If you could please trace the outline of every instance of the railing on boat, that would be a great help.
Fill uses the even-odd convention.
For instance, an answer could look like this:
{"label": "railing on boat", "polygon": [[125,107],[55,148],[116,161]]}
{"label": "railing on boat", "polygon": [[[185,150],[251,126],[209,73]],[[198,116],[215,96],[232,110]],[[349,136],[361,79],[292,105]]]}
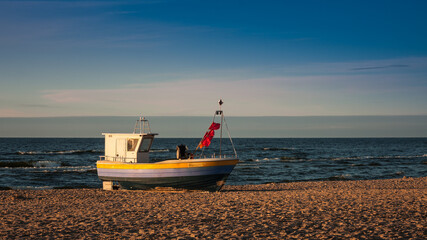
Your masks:
{"label": "railing on boat", "polygon": [[103,161],[108,159],[110,161],[124,162],[135,163],[137,162],[137,158],[133,158],[119,157],[104,156],[100,156],[100,161]]}
{"label": "railing on boat", "polygon": [[[98,156],[101,158],[98,160],[102,161],[107,160],[107,157],[109,161],[125,162],[132,163],[136,163],[138,159],[134,158],[117,157],[105,156]],[[230,158],[230,156],[224,155],[218,155],[214,154],[210,157],[205,155],[200,156],[196,156],[198,157],[193,159],[204,159],[217,158],[221,159]],[[168,159],[171,160],[173,159]]]}

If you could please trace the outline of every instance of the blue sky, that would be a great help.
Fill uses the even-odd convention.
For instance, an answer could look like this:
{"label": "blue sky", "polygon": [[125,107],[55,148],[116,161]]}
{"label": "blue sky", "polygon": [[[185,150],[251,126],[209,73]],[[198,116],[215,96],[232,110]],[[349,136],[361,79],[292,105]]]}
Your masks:
{"label": "blue sky", "polygon": [[371,115],[427,115],[427,1],[160,1],[48,1],[0,1],[0,117],[109,116],[210,116],[219,98],[223,98],[228,116],[348,116]]}

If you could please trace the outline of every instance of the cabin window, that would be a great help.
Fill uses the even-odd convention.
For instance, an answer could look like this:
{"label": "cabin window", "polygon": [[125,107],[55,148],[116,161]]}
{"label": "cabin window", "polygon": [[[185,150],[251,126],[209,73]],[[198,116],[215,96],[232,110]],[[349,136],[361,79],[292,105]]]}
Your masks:
{"label": "cabin window", "polygon": [[127,146],[127,151],[135,151],[136,147],[137,147],[138,141],[140,139],[128,139]]}
{"label": "cabin window", "polygon": [[153,140],[153,138],[143,138],[142,142],[139,149],[140,152],[148,152],[151,146],[151,144]]}

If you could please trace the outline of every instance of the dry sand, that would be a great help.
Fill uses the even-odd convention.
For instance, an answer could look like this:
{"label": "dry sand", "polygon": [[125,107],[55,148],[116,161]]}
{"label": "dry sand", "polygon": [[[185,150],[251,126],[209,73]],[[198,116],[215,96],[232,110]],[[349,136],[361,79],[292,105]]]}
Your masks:
{"label": "dry sand", "polygon": [[28,190],[8,190],[0,191],[0,239],[117,239],[121,238],[140,239],[167,239],[171,238],[188,239],[202,238],[213,239],[231,238],[236,239],[375,239],[425,239],[427,235],[426,230],[426,189],[427,177],[385,180],[322,182],[306,182],[237,186],[227,186],[220,192],[215,193],[197,192],[155,192],[133,191],[104,191],[100,189]]}

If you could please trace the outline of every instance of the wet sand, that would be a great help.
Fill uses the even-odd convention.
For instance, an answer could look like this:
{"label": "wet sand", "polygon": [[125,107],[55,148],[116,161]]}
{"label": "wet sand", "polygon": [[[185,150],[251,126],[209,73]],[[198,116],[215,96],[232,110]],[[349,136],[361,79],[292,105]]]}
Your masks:
{"label": "wet sand", "polygon": [[215,193],[197,192],[155,192],[133,191],[104,191],[100,189],[17,190],[0,190],[0,239],[38,239],[42,238],[79,239],[116,239],[120,238],[141,239],[167,239],[171,238],[186,239],[222,239],[226,238],[243,239],[408,239],[424,239],[427,235],[426,228],[427,204],[427,177],[384,180],[305,182],[238,186],[227,186],[220,192]]}

